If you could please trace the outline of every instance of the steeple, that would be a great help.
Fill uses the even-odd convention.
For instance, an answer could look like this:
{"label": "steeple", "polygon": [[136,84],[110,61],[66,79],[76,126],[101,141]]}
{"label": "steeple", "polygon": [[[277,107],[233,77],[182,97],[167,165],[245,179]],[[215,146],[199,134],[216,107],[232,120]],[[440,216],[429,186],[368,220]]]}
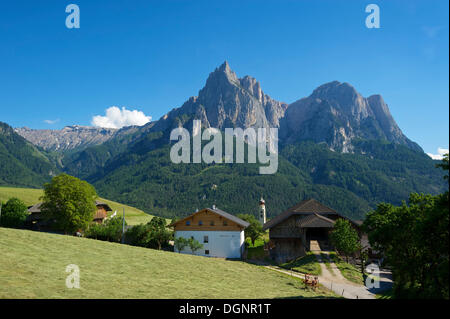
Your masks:
{"label": "steeple", "polygon": [[264,225],[266,222],[266,214],[265,201],[261,195],[261,198],[259,202],[259,214],[258,218],[262,225]]}

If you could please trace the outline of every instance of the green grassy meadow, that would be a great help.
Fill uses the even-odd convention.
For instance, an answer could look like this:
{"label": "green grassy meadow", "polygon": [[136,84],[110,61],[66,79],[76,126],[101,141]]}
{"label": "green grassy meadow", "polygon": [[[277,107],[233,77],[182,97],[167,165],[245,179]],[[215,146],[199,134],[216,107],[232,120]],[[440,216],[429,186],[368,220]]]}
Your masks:
{"label": "green grassy meadow", "polygon": [[[304,288],[300,281],[293,278],[262,267],[243,262],[181,254],[82,238],[22,230],[0,228],[0,298],[253,298],[333,298],[338,297],[322,287],[316,291]],[[68,264],[77,264],[80,270],[80,288],[67,289],[65,282],[68,275],[65,271]]]}
{"label": "green grassy meadow", "polygon": [[296,259],[290,262],[285,263],[280,265],[280,267],[291,270],[306,274],[316,275],[320,275],[321,273],[321,267],[314,254],[310,252],[309,252],[304,256]]}
{"label": "green grassy meadow", "polygon": [[348,280],[358,284],[363,284],[364,281],[363,276],[361,272],[358,268],[353,265],[346,262],[334,252],[330,252],[329,255],[331,259],[336,265],[339,270],[343,276],[344,277]]}
{"label": "green grassy meadow", "polygon": [[[5,202],[12,197],[16,197],[22,200],[26,205],[30,206],[40,202],[40,198],[43,194],[43,190],[41,189],[22,188],[6,187],[0,187],[0,200]],[[142,223],[146,223],[151,220],[153,216],[133,207],[122,204],[109,200],[103,198],[99,198],[99,200],[105,202],[112,208],[113,212],[109,212],[109,216],[117,210],[117,215],[122,215],[124,208],[125,210],[125,219],[128,225],[134,225]]]}

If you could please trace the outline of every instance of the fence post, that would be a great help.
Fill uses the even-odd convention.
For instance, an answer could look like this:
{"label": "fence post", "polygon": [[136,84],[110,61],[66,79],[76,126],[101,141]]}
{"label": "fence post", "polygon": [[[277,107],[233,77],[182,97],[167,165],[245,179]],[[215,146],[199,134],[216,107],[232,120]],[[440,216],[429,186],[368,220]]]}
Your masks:
{"label": "fence post", "polygon": [[122,228],[122,235],[121,242],[123,245],[124,241],[125,227],[125,209],[123,206],[123,213]]}

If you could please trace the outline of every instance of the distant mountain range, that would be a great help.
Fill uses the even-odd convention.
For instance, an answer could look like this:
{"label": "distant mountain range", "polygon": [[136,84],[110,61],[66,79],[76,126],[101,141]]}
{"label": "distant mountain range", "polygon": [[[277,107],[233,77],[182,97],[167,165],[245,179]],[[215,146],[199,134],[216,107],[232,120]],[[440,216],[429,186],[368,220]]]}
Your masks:
{"label": "distant mountain range", "polygon": [[[434,167],[435,162],[426,155],[419,146],[404,135],[389,112],[389,108],[379,94],[364,98],[350,84],[334,81],[318,87],[310,96],[289,104],[274,100],[263,92],[258,81],[248,75],[239,79],[226,62],[211,73],[197,96],[189,98],[183,105],[170,111],[160,119],[139,127],[128,127],[118,130],[73,126],[59,131],[16,129],[17,133],[43,148],[38,150],[57,169],[92,182],[103,197],[131,204],[151,213],[168,217],[185,215],[193,210],[214,204],[233,213],[256,213],[258,200],[262,194],[266,200],[269,216],[274,216],[304,198],[314,197],[350,217],[360,219],[380,201],[397,203],[406,200],[410,192],[438,193],[447,187],[442,178],[442,172]],[[258,175],[257,164],[172,164],[169,158],[169,134],[173,128],[183,126],[190,130],[194,119],[199,119],[204,127],[228,128],[279,127],[279,169],[275,175]],[[50,176],[48,172],[41,177],[47,180]],[[40,185],[30,181],[35,187]]]}
{"label": "distant mountain range", "polygon": [[94,145],[102,144],[111,138],[118,129],[90,127],[75,125],[73,126],[67,126],[60,130],[56,130],[44,129],[40,130],[36,129],[32,129],[25,127],[14,129],[17,133],[35,145],[43,148],[48,151],[54,151],[61,152],[84,148]]}

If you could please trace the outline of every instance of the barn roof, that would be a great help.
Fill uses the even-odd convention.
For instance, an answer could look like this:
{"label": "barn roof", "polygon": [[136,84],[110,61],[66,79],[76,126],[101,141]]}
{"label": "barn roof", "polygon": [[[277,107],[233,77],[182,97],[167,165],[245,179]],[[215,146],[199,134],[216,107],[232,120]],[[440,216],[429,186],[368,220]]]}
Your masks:
{"label": "barn roof", "polygon": [[249,226],[251,224],[235,216],[217,208],[218,207],[213,207],[215,208],[206,208],[202,210],[196,212],[180,220],[170,224],[169,227],[173,226],[178,223],[183,221],[191,217],[196,214],[206,210],[212,212],[221,216],[231,221],[232,221],[245,228]]}
{"label": "barn roof", "polygon": [[298,221],[298,225],[303,228],[308,228],[327,227],[333,227],[335,223],[336,222],[324,216],[314,213],[315,214],[307,215]]}
{"label": "barn roof", "polygon": [[[338,213],[333,209],[325,205],[314,199],[307,199],[300,202],[294,206],[288,209],[266,223],[264,224],[263,229],[264,230],[268,229],[277,225],[288,218],[293,215],[303,215],[301,214],[316,216],[320,216],[320,218],[325,219],[332,221],[322,215],[335,214],[345,218],[345,217]],[[350,221],[354,223],[351,219]]]}
{"label": "barn roof", "polygon": [[40,202],[32,206],[28,207],[28,212],[31,213],[40,213],[41,211],[41,205],[44,203]]}
{"label": "barn roof", "polygon": [[112,211],[112,210],[108,204],[97,200],[95,202],[96,206],[104,206],[104,207],[106,211]]}

